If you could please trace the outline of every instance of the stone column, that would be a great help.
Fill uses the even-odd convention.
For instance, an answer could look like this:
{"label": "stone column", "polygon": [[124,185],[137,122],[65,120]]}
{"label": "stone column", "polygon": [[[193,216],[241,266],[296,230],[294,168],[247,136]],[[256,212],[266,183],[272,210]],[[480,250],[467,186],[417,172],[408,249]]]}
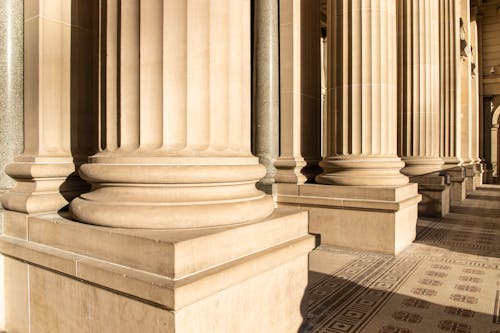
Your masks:
{"label": "stone column", "polygon": [[478,8],[476,7],[471,8],[470,26],[471,60],[471,112],[471,155],[473,163],[478,163],[481,161],[479,157],[479,78],[480,74],[479,70],[478,33],[478,25],[476,20]]}
{"label": "stone column", "polygon": [[461,58],[461,105],[462,117],[461,140],[463,166],[465,170],[465,185],[467,194],[473,192],[475,188],[474,183],[474,178],[476,171],[475,161],[473,157],[473,136],[474,132],[473,105],[473,84],[472,75],[473,53],[471,42],[470,2],[467,0],[460,0],[460,18]]}
{"label": "stone column", "polygon": [[80,174],[94,189],[71,202],[70,211],[77,220],[99,225],[136,228],[187,228],[217,226],[257,220],[267,216],[275,209],[272,199],[256,189],[254,184],[265,175],[265,169],[250,152],[250,6],[247,0],[215,1],[141,1],[137,0],[123,1],[109,0],[102,14],[101,40],[103,49],[101,61],[102,85],[101,114],[103,126],[102,149],[81,167]]}
{"label": "stone column", "polygon": [[275,166],[277,170],[275,180],[279,183],[303,184],[308,180],[312,180],[319,170],[317,166],[321,156],[321,84],[320,61],[320,0],[280,0],[280,143],[280,155],[276,161]]}
{"label": "stone column", "polygon": [[359,1],[351,4],[348,0],[328,2],[328,78],[327,106],[328,126],[327,155],[320,164],[323,170],[322,174],[316,177],[317,183],[340,185],[384,185],[396,186],[408,183],[408,178],[398,171],[405,165],[396,154],[396,106],[397,73],[395,66],[391,65],[396,61],[396,38],[395,1],[385,1],[370,6],[370,1]]}
{"label": "stone column", "polygon": [[450,191],[450,202],[459,202],[465,198],[465,175],[464,170],[459,166],[462,162],[461,157],[461,141],[460,137],[461,125],[461,95],[460,72],[460,28],[459,17],[460,7],[455,0],[445,0],[439,2],[440,42],[440,114],[440,156],[444,160],[446,172],[450,177],[451,186]]}
{"label": "stone column", "polygon": [[493,172],[492,176],[497,183],[500,176],[500,165],[499,161],[500,153],[499,137],[500,119],[500,95],[497,95],[492,98],[491,107],[491,115],[490,113],[491,121],[490,137],[491,143],[491,160]]}
{"label": "stone column", "polygon": [[400,0],[398,4],[399,32],[399,94],[401,155],[406,164],[402,172],[410,176],[418,176],[441,170],[444,161],[439,157],[439,68],[439,2],[434,0]]}
{"label": "stone column", "polygon": [[[6,167],[6,173],[17,181],[16,187],[2,197],[2,204],[6,209],[24,213],[54,212],[65,206],[81,189],[82,184],[77,178],[69,177],[75,170],[75,164],[72,156],[71,119],[72,105],[79,100],[72,95],[75,88],[72,79],[72,60],[71,55],[74,47],[84,54],[89,47],[84,44],[76,45],[72,44],[72,34],[83,36],[91,29],[89,20],[84,19],[89,12],[76,10],[71,1],[26,1],[24,5],[24,152],[15,158],[14,162]],[[81,91],[87,87],[78,87]],[[78,66],[86,68],[83,63]],[[91,8],[88,4],[85,8]]]}
{"label": "stone column", "polygon": [[12,162],[14,157],[22,152],[23,140],[23,21],[23,2],[16,0],[5,0],[0,2],[0,46],[0,154],[0,194],[4,191],[14,186],[14,181],[3,172],[7,164]]}
{"label": "stone column", "polygon": [[257,185],[263,190],[270,194],[276,171],[274,162],[279,153],[279,71],[278,10],[278,0],[255,0],[254,5],[253,68],[253,119],[252,127],[253,151],[260,161],[266,168],[266,174]]}
{"label": "stone column", "polygon": [[462,121],[461,132],[461,155],[464,165],[470,164],[472,161],[472,156],[471,147],[472,143],[471,138],[472,127],[471,114],[471,75],[471,58],[470,33],[470,23],[469,19],[470,15],[470,5],[468,0],[460,0],[460,32],[461,54],[460,78],[461,82],[461,117]]}
{"label": "stone column", "polygon": [[479,8],[475,6],[471,8],[470,26],[471,48],[472,63],[471,61],[471,125],[472,129],[471,134],[471,152],[472,162],[474,165],[473,186],[472,190],[473,190],[482,184],[483,167],[480,156],[480,105],[480,71],[479,46],[478,15]]}
{"label": "stone column", "polygon": [[440,43],[440,97],[440,155],[445,163],[445,167],[450,167],[457,166],[461,163],[460,156],[460,145],[459,134],[461,124],[460,109],[460,96],[458,91],[460,58],[459,55],[459,19],[457,15],[456,0],[439,1]]}
{"label": "stone column", "polygon": [[417,184],[408,184],[408,178],[399,171],[405,165],[397,155],[397,69],[393,64],[397,61],[396,0],[379,1],[363,0],[359,1],[340,0],[327,2],[327,46],[326,56],[327,86],[326,125],[327,129],[326,148],[327,156],[320,162],[323,172],[315,178],[317,183],[295,184],[276,184],[275,198],[279,206],[293,206],[309,212],[309,232],[320,235],[322,244],[394,254],[399,253],[413,241],[416,233],[417,207],[421,198],[417,191]]}

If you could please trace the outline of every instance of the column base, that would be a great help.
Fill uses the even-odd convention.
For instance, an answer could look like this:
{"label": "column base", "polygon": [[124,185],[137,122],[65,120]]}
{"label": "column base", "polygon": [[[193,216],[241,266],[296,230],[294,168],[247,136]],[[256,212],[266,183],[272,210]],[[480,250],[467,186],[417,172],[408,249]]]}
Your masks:
{"label": "column base", "polygon": [[482,163],[478,163],[476,164],[475,165],[475,173],[473,177],[475,189],[481,186],[482,184],[483,175],[484,171],[483,165]]}
{"label": "column base", "polygon": [[72,201],[69,208],[72,217],[81,222],[110,227],[164,229],[180,229],[218,227],[261,220],[269,216],[273,211],[275,206],[272,198],[257,190],[255,184],[265,173],[265,168],[257,163],[257,159],[252,156],[219,158],[205,157],[126,157],[106,156],[104,153],[91,158],[92,163],[81,165],[80,173],[84,179],[92,185],[92,191],[83,194]]}
{"label": "column base", "polygon": [[27,157],[21,156],[16,158],[15,162],[7,166],[5,171],[10,176],[16,180],[16,185],[2,196],[1,201],[3,208],[10,210],[30,214],[56,212],[68,204],[70,201],[81,193],[89,189],[89,186],[78,177],[76,173],[76,167],[72,158],[60,157]]}
{"label": "column base", "polygon": [[418,206],[418,212],[419,216],[430,217],[442,217],[449,213],[450,209],[450,176],[445,174],[444,175],[438,174],[412,177],[411,176],[410,181],[418,184],[418,191],[422,196],[422,200]]}
{"label": "column base", "polygon": [[24,289],[30,296],[25,298],[20,290],[15,299],[7,299],[6,306],[8,312],[17,314],[18,322],[6,328],[28,326],[32,332],[161,332],[184,333],[256,332],[263,331],[288,333],[298,331],[305,321],[306,291],[308,272],[308,253],[315,245],[314,237],[307,234],[307,214],[278,210],[263,222],[223,228],[176,230],[119,229],[94,226],[70,221],[55,215],[28,216],[20,213],[4,212],[3,233],[0,237],[0,252],[11,257],[16,264],[25,266],[17,273],[26,276],[17,280],[17,289]]}
{"label": "column base", "polygon": [[450,177],[451,186],[450,191],[450,205],[454,205],[466,199],[466,187],[465,168],[461,166],[452,168],[448,169],[445,171]]}
{"label": "column base", "polygon": [[464,165],[465,172],[465,176],[466,192],[467,195],[475,191],[476,187],[476,183],[474,178],[476,174],[476,165],[474,164]]}
{"label": "column base", "polygon": [[409,184],[397,187],[380,187],[342,186],[311,184],[298,185],[290,184],[276,184],[274,189],[278,207],[294,207],[300,210],[309,211],[309,231],[320,235],[321,243],[335,246],[386,253],[396,255],[412,243],[415,238],[418,204],[422,198],[417,192],[417,184]]}

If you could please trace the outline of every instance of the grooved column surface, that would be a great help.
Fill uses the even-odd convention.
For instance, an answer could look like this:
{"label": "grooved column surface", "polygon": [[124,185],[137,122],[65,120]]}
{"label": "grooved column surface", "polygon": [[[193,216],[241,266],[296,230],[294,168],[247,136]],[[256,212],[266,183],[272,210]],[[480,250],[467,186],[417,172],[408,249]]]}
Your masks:
{"label": "grooved column surface", "polygon": [[447,165],[456,165],[460,163],[460,145],[459,134],[461,124],[460,113],[459,68],[460,64],[459,41],[459,20],[457,4],[455,0],[444,0],[439,2],[439,20],[440,24],[439,31],[440,44],[439,48],[440,52],[439,56],[440,62],[440,136],[440,155]]}
{"label": "grooved column surface", "polygon": [[402,172],[411,176],[420,175],[440,170],[443,161],[439,156],[439,115],[440,111],[439,88],[439,1],[431,0],[398,0],[399,50],[398,60],[399,88],[398,96],[399,100],[400,138],[400,154],[406,165]]}
{"label": "grooved column surface", "polygon": [[276,172],[275,182],[302,184],[314,178],[317,173],[317,165],[321,157],[321,83],[320,60],[320,0],[280,0],[279,6],[280,16],[280,35],[279,39],[280,55],[280,155],[275,162]]}
{"label": "grooved column surface", "polygon": [[276,172],[274,164],[279,152],[279,54],[278,23],[279,19],[278,0],[255,0],[254,5],[254,27],[253,48],[254,52],[253,63],[253,122],[252,126],[253,151],[260,161],[266,168],[266,175],[259,182],[265,185],[275,183],[274,177]]}
{"label": "grooved column surface", "polygon": [[471,64],[471,106],[470,110],[471,114],[471,155],[473,163],[478,163],[482,160],[479,157],[479,134],[480,136],[479,127],[479,102],[480,104],[479,83],[480,79],[479,60],[478,28],[477,15],[478,7],[471,8],[470,24],[471,52],[472,59]]}
{"label": "grooved column surface", "polygon": [[470,31],[470,1],[460,0],[460,32],[461,54],[460,76],[461,84],[461,89],[460,93],[461,97],[461,137],[461,157],[465,165],[472,162],[472,115],[471,113],[472,109],[471,105],[472,97],[471,93],[472,81],[472,74],[471,69],[472,59]]}
{"label": "grooved column surface", "polygon": [[179,1],[175,0],[127,1],[109,0],[101,10],[101,106],[102,128],[101,150],[80,168],[82,177],[95,186],[93,191],[82,195],[71,203],[70,209],[74,217],[80,221],[107,226],[157,228],[186,228],[215,226],[252,221],[268,216],[273,210],[273,200],[256,189],[255,184],[266,172],[250,152],[250,0],[197,0]]}
{"label": "grooved column surface", "polygon": [[23,139],[23,2],[16,0],[2,0],[0,4],[0,51],[0,169],[0,192],[15,185],[13,180],[4,173],[5,166],[13,160],[14,156],[18,154],[22,151]]}
{"label": "grooved column surface", "polygon": [[[88,147],[91,140],[91,130],[84,129],[86,121],[91,118],[90,97],[91,86],[88,79],[92,72],[92,42],[95,32],[93,24],[93,11],[97,10],[97,1],[80,1],[24,0],[24,152],[6,167],[6,173],[17,181],[17,185],[2,197],[2,204],[6,209],[27,213],[56,212],[67,204],[70,199],[87,186],[75,177],[70,177],[75,171],[78,157],[82,151],[89,152]],[[79,140],[76,136],[83,133],[84,140]],[[84,148],[78,146],[85,140]]]}
{"label": "grooved column surface", "polygon": [[327,156],[320,164],[324,172],[316,178],[317,182],[326,184],[349,185],[403,185],[409,180],[399,172],[403,164],[396,154],[397,108],[396,104],[397,74],[394,64],[397,56],[396,37],[396,1],[374,1],[364,0],[358,1],[341,0],[328,2],[328,46],[327,113],[328,125]]}

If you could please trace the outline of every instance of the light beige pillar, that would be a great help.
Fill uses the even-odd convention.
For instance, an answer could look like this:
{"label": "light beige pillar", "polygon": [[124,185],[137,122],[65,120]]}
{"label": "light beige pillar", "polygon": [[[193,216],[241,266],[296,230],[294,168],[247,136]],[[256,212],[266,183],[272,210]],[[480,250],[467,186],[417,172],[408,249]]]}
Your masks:
{"label": "light beige pillar", "polygon": [[398,61],[399,73],[399,87],[400,153],[407,166],[401,171],[410,176],[424,175],[441,169],[443,161],[439,156],[439,144],[440,140],[439,131],[439,32],[439,1],[431,0],[402,0],[398,2],[399,36],[399,57]]}
{"label": "light beige pillar", "polygon": [[493,96],[491,110],[492,108],[490,136],[491,134],[491,160],[493,172],[492,176],[496,178],[500,176],[500,159],[499,161],[500,153],[499,137],[500,131],[499,132],[500,124],[500,95]]}
{"label": "light beige pillar", "polygon": [[439,57],[440,61],[440,156],[444,161],[446,167],[458,166],[461,162],[460,137],[461,117],[460,110],[459,71],[460,66],[459,43],[459,20],[457,4],[456,0],[444,0],[439,2],[439,19],[440,25],[439,30],[440,42],[439,47],[440,53]]}
{"label": "light beige pillar", "polygon": [[280,0],[280,155],[275,163],[276,171],[276,182],[285,183],[303,184],[309,179],[313,179],[318,171],[317,165],[321,157],[321,89],[320,58],[320,5],[319,0]]}
{"label": "light beige pillar", "polygon": [[471,155],[473,163],[478,163],[482,160],[479,157],[479,85],[479,78],[480,74],[479,69],[479,61],[478,24],[476,19],[478,10],[477,5],[471,9],[470,26],[471,61],[471,99],[470,103],[471,119]]}
{"label": "light beige pillar", "polygon": [[254,5],[254,18],[253,27],[254,31],[253,44],[253,101],[252,130],[253,152],[259,158],[259,162],[266,167],[266,175],[258,182],[258,187],[270,193],[274,182],[276,170],[273,164],[279,154],[279,42],[278,38],[279,20],[278,0],[255,0]]}
{"label": "light beige pillar", "polygon": [[[73,85],[71,78],[72,65],[71,61],[72,43],[71,37],[73,33],[89,31],[88,21],[82,20],[74,22],[78,17],[72,18],[72,2],[44,0],[34,1],[26,0],[24,4],[24,104],[24,153],[15,158],[15,162],[6,167],[6,173],[17,181],[16,187],[2,197],[2,203],[5,209],[26,213],[54,212],[66,205],[68,199],[74,197],[80,183],[74,178],[68,178],[75,170],[71,149],[72,145],[70,132],[71,126],[71,97]],[[81,50],[75,51],[85,53],[86,47],[80,44]]]}
{"label": "light beige pillar", "polygon": [[398,171],[405,165],[396,154],[397,108],[396,104],[397,74],[394,64],[396,60],[396,2],[391,0],[373,3],[368,0],[353,2],[346,0],[328,2],[328,89],[327,97],[328,119],[328,139],[327,156],[320,164],[324,172],[316,178],[317,183],[343,185],[402,185],[408,183],[408,178]]}
{"label": "light beige pillar", "polygon": [[465,165],[469,164],[473,161],[471,147],[472,149],[472,126],[471,103],[471,79],[472,75],[471,70],[471,56],[472,58],[470,42],[470,23],[469,19],[470,15],[470,5],[469,0],[460,0],[460,32],[461,54],[460,78],[461,82],[461,121],[461,157]]}
{"label": "light beige pillar", "polygon": [[74,200],[70,207],[72,215],[78,220],[94,224],[109,226],[149,228],[187,228],[225,225],[256,220],[268,216],[274,209],[272,199],[256,189],[255,184],[266,172],[250,151],[250,0],[174,1],[152,0],[147,2],[136,0],[124,1],[108,0],[101,30],[101,73],[105,74],[101,89],[105,94],[101,101],[101,114],[103,126],[102,148],[81,170],[81,176],[93,185],[93,190]]}

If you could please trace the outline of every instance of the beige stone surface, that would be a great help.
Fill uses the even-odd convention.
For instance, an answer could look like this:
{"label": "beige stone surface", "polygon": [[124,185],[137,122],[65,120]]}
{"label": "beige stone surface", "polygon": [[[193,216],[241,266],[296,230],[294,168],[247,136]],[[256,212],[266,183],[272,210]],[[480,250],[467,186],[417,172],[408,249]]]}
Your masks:
{"label": "beige stone surface", "polygon": [[5,329],[9,332],[13,332],[26,333],[30,332],[29,284],[28,264],[11,258],[7,256],[3,256],[4,266],[4,289],[5,293],[4,297],[5,319]]}
{"label": "beige stone surface", "polygon": [[430,174],[421,176],[410,177],[411,181],[418,184],[418,191],[422,196],[422,200],[419,204],[419,216],[424,217],[442,217],[449,213],[450,205],[450,201],[451,179],[452,177],[444,172]]}
{"label": "beige stone surface", "polygon": [[[6,234],[0,235],[0,253],[29,263],[29,300],[21,301],[17,306],[29,306],[31,332],[65,332],[138,331],[140,327],[148,332],[255,332],[258,327],[265,327],[283,333],[298,329],[304,320],[305,290],[307,283],[308,252],[315,246],[314,236],[308,235],[307,213],[279,208],[270,220],[216,229],[171,230],[121,229],[100,227],[73,222],[54,215],[24,216],[28,235],[13,228]],[[12,223],[21,221],[22,214],[9,212],[7,218]]]}
{"label": "beige stone surface", "polygon": [[292,207],[310,212],[309,232],[319,234],[321,244],[327,244],[337,246],[392,254],[396,254],[412,243],[415,233],[418,204],[422,197],[417,192],[417,184],[409,184],[399,187],[361,187],[307,184],[296,186],[296,191],[291,190],[291,184],[275,184],[275,190],[278,207]]}
{"label": "beige stone surface", "polygon": [[280,155],[275,162],[276,172],[276,182],[302,184],[309,180],[313,179],[318,172],[317,164],[321,158],[321,95],[320,48],[320,11],[319,0],[280,0],[279,6],[280,14],[280,123]]}
{"label": "beige stone surface", "polygon": [[175,332],[172,328],[173,322],[173,315],[165,310],[119,294],[113,293],[50,271],[30,266],[30,326],[31,332],[136,332],[142,331],[147,332]]}
{"label": "beige stone surface", "polygon": [[285,264],[265,272],[231,288],[226,289],[220,293],[193,304],[176,312],[175,324],[176,328],[175,332],[184,333],[213,332],[246,332],[250,333],[267,331],[287,333],[292,332],[298,332],[306,319],[306,312],[308,301],[306,293],[308,256],[303,255]]}

